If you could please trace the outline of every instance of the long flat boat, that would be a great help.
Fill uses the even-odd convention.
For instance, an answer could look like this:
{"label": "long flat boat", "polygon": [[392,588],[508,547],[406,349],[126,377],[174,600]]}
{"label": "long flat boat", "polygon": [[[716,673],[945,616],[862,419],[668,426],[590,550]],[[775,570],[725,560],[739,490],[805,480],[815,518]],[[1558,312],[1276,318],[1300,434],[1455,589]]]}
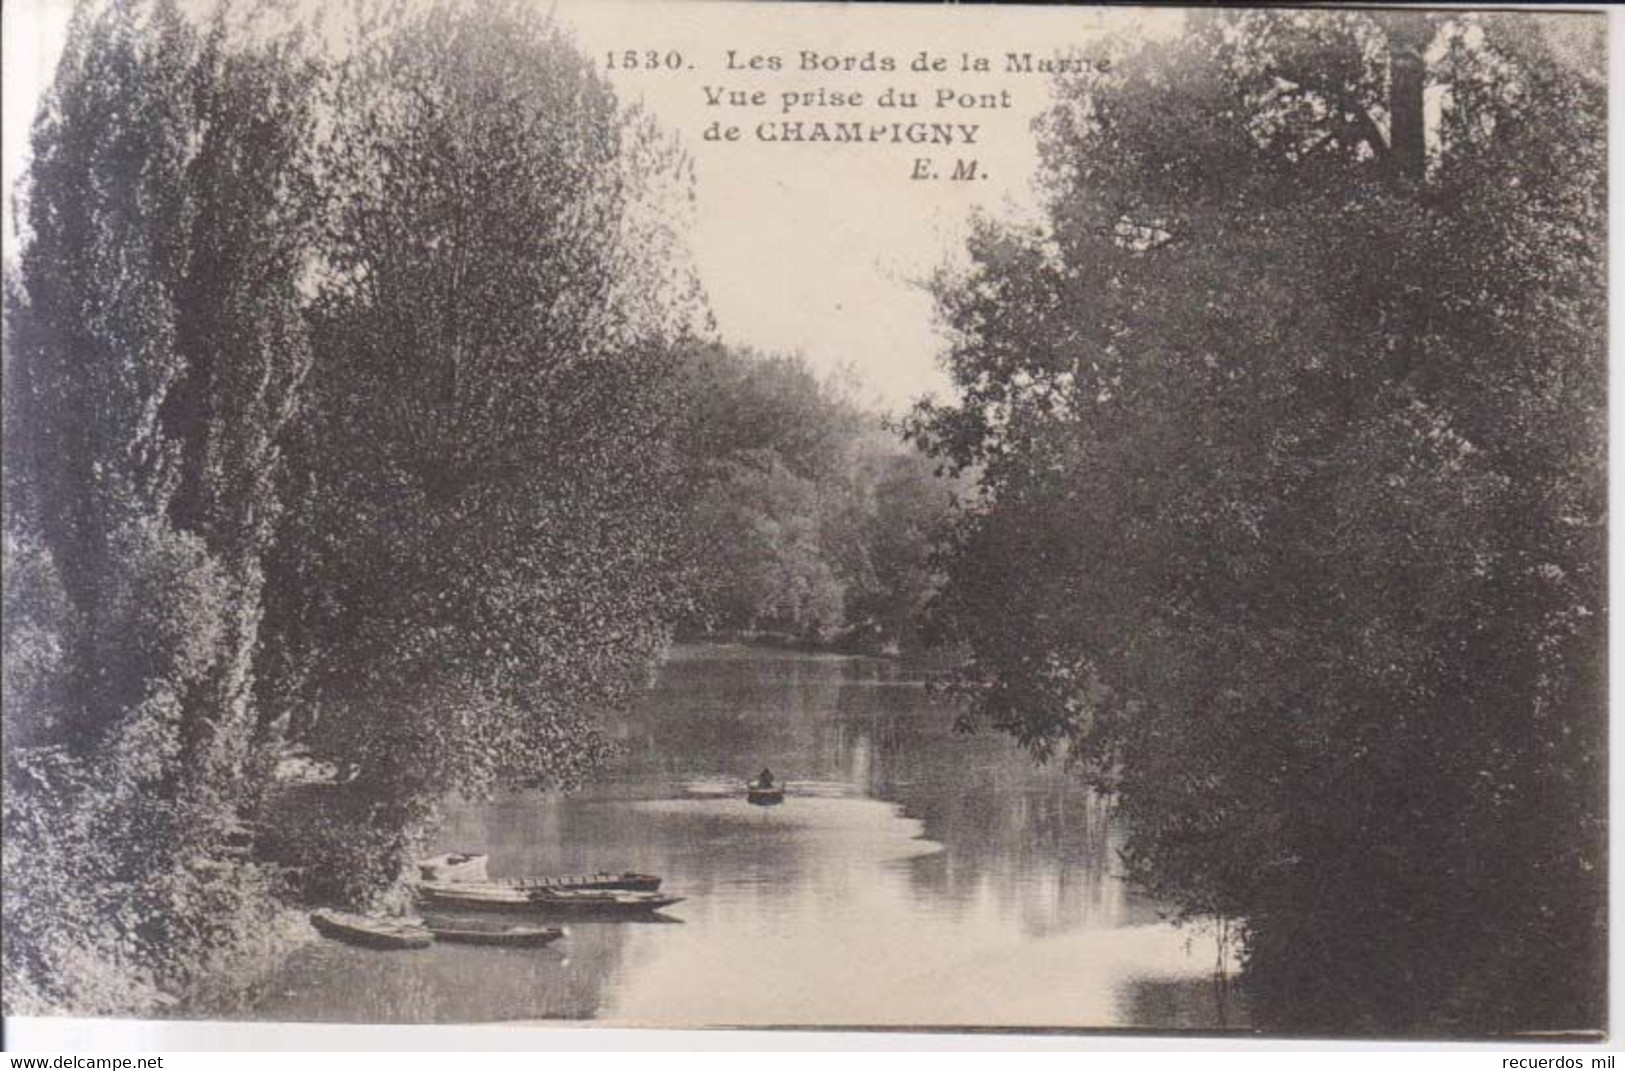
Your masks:
{"label": "long flat boat", "polygon": [[502,886],[489,883],[419,883],[416,887],[419,897],[427,903],[438,907],[520,911],[542,913],[588,915],[627,915],[652,912],[679,902],[683,898],[650,892],[620,890],[530,889]]}
{"label": "long flat boat", "polygon": [[588,875],[511,877],[488,879],[482,884],[522,890],[588,890],[595,891],[612,890],[646,892],[658,891],[662,880],[659,876],[632,872],[624,872],[619,874],[601,873]]}
{"label": "long flat boat", "polygon": [[496,925],[474,921],[429,918],[425,920],[425,925],[439,941],[484,945],[531,947],[543,946],[564,937],[567,933],[563,928],[520,925]]}
{"label": "long flat boat", "polygon": [[488,883],[461,882],[453,883],[419,882],[413,887],[420,899],[431,903],[482,906],[529,905],[531,898],[527,891]]}
{"label": "long flat boat", "polygon": [[435,935],[418,920],[363,915],[327,910],[317,910],[310,915],[311,924],[324,935],[353,944],[382,949],[411,949],[427,947],[434,942]]}
{"label": "long flat boat", "polygon": [[552,912],[592,915],[610,915],[650,913],[680,902],[685,898],[658,893],[618,890],[538,890],[530,892],[530,901],[533,907]]}

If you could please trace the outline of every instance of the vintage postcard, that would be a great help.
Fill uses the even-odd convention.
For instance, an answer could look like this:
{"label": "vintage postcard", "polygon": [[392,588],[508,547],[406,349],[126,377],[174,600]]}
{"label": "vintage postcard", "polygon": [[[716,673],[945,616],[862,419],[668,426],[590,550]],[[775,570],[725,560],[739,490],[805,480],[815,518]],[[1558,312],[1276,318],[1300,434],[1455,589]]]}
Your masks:
{"label": "vintage postcard", "polygon": [[63,1018],[309,1023],[1052,1032],[1408,1040],[1607,1038],[1606,17],[1596,11],[1399,7],[1049,7],[628,0],[15,0],[4,8],[4,1011],[14,1024]]}

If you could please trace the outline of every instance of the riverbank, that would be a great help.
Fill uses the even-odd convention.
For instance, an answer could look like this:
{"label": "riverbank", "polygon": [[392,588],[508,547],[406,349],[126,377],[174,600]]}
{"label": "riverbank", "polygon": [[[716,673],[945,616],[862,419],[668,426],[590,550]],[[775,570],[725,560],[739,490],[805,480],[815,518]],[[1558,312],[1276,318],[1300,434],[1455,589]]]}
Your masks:
{"label": "riverbank", "polygon": [[264,999],[266,986],[291,956],[322,939],[309,922],[308,909],[289,903],[263,925],[253,928],[253,935],[216,963],[209,966],[193,986],[191,992],[161,1007],[143,1012],[143,1017],[170,1019],[234,1019],[247,1017],[254,1006]]}

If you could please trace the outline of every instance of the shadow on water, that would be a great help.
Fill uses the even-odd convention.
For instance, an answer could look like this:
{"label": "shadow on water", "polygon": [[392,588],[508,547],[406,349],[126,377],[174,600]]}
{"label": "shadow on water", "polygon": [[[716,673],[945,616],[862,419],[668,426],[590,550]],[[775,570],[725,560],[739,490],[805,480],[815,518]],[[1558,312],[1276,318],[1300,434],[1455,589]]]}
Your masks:
{"label": "shadow on water", "polygon": [[441,943],[418,951],[380,952],[323,940],[298,950],[266,987],[255,1009],[257,1016],[305,1022],[454,1023],[533,1018],[590,1019],[598,1004],[602,979],[616,970],[620,955],[617,935],[574,926],[568,938],[540,948],[509,948]]}
{"label": "shadow on water", "polygon": [[[1170,926],[1114,873],[1117,839],[1108,808],[1059,770],[1039,768],[1002,738],[955,735],[952,712],[905,667],[879,660],[715,647],[679,649],[644,700],[610,726],[625,750],[602,784],[569,800],[521,795],[451,809],[442,846],[488,851],[492,876],[624,868],[663,874],[663,890],[687,898],[666,911],[679,925],[571,922],[569,936],[544,950],[439,947],[393,956],[324,943],[296,955],[257,1014],[278,1017],[406,1022],[568,1018],[654,1025],[1005,1026],[1213,1030],[1244,1026],[1232,999],[1213,985],[1214,949],[1199,936]],[[783,806],[757,808],[746,803],[743,782],[765,764],[790,786]]]}

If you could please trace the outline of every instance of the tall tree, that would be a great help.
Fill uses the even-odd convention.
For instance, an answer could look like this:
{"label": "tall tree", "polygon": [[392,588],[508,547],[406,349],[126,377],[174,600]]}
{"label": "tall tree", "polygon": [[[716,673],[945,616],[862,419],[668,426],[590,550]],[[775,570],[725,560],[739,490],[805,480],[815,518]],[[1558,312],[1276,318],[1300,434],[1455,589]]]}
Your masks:
{"label": "tall tree", "polygon": [[[8,981],[54,993],[71,1006],[99,1006],[119,978],[185,986],[245,910],[263,914],[264,875],[226,859],[253,781],[248,669],[260,613],[260,560],[276,508],[276,436],[293,408],[308,357],[298,287],[310,202],[304,149],[312,132],[311,65],[299,59],[298,39],[216,18],[200,31],[168,0],[82,5],[32,136],[33,158],[22,195],[25,244],[8,295],[5,394],[7,560],[26,569],[27,581],[8,591],[8,653],[20,642],[53,679],[29,690],[29,709],[8,705],[7,792],[6,885],[27,899],[7,901]],[[201,876],[214,863],[227,871],[219,884]]]}
{"label": "tall tree", "polygon": [[283,33],[244,48],[222,8],[203,34],[191,80],[198,132],[186,186],[196,216],[188,263],[177,297],[177,343],[187,367],[159,414],[182,447],[182,474],[169,513],[177,528],[199,534],[237,592],[223,638],[222,658],[201,700],[210,713],[197,722],[188,742],[188,767],[205,779],[238,778],[249,753],[255,722],[251,679],[263,604],[264,562],[282,506],[277,481],[282,470],[284,431],[300,410],[312,353],[300,285],[314,254],[315,190],[310,157],[319,66],[307,55],[300,32]]}
{"label": "tall tree", "polygon": [[[1600,1023],[1602,516],[1601,83],[1588,28],[1510,16],[1251,12],[1193,17],[1181,40],[1130,48],[1112,72],[1069,82],[1043,130],[1049,225],[1029,233],[982,223],[972,239],[970,272],[938,280],[959,402],[917,409],[911,431],[938,456],[977,475],[979,493],[955,532],[941,625],[974,653],[961,675],[971,722],[1008,730],[1043,756],[1061,752],[1119,795],[1134,875],[1188,913],[1245,918],[1248,971],[1266,1024],[1308,1030],[1449,1031],[1586,1026]],[[1534,963],[1553,980],[1536,991],[1526,984]]]}
{"label": "tall tree", "polygon": [[320,158],[327,189],[322,269],[313,314],[316,344],[311,419],[295,447],[297,503],[284,531],[268,660],[305,683],[265,716],[349,771],[354,797],[403,808],[385,855],[402,851],[414,817],[443,792],[510,784],[574,784],[605,752],[594,714],[641,681],[662,643],[670,604],[679,594],[671,541],[674,512],[668,402],[677,345],[704,317],[677,231],[688,161],[646,118],[623,106],[564,34],[525,4],[385,4],[360,25],[328,102],[335,124]]}
{"label": "tall tree", "polygon": [[98,14],[80,10],[32,138],[33,155],[24,212],[28,233],[13,293],[8,459],[8,515],[36,531],[56,559],[79,623],[69,636],[69,728],[61,738],[82,749],[95,746],[101,728],[141,697],[142,677],[108,672],[126,638],[112,612],[115,573],[124,565],[113,551],[114,533],[165,514],[179,478],[179,447],[165,435],[157,412],[185,368],[176,341],[175,291],[183,275],[192,213],[185,191],[186,147],[193,123],[188,77],[195,46],[189,28],[170,4],[157,4],[148,13],[126,4]]}

